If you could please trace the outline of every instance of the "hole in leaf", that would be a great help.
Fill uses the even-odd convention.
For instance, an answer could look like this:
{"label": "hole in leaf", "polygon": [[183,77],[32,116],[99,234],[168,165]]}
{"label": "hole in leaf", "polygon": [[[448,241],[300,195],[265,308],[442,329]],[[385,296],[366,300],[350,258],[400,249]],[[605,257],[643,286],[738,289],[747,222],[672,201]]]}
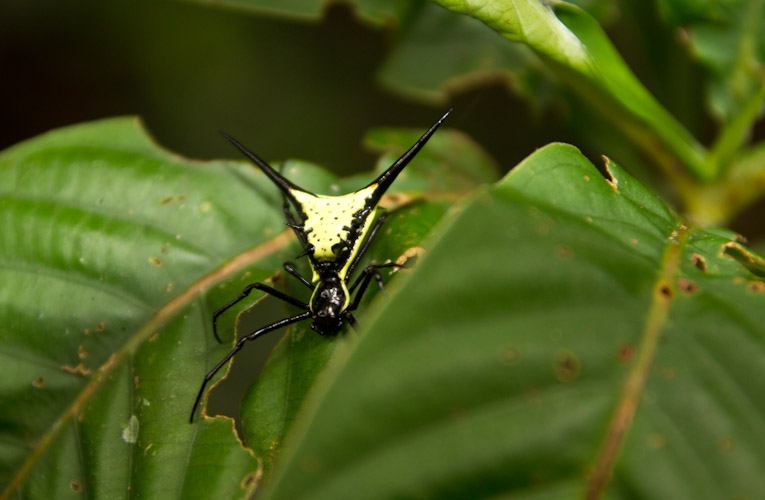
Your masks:
{"label": "hole in leaf", "polygon": [[705,273],[707,272],[707,266],[706,261],[703,256],[702,256],[698,254],[693,254],[691,261],[693,265],[701,271]]}
{"label": "hole in leaf", "polygon": [[673,296],[673,291],[671,286],[667,282],[663,282],[658,285],[658,292],[662,298],[668,300],[672,300]]}

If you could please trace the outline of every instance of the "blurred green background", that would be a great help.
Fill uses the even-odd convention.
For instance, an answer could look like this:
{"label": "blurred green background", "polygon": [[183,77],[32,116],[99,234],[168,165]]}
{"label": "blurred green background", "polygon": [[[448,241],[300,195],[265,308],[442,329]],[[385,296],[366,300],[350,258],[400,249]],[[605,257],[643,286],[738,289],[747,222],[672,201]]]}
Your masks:
{"label": "blurred green background", "polygon": [[[375,155],[363,147],[362,139],[367,129],[384,126],[425,128],[449,106],[456,109],[447,126],[462,129],[484,146],[506,172],[535,149],[553,141],[572,142],[598,166],[602,155],[609,155],[673,204],[668,191],[646,158],[608,124],[547,75],[542,64],[525,66],[523,75],[489,70],[472,79],[449,82],[444,99],[424,99],[380,83],[380,73],[395,50],[402,28],[392,19],[376,26],[357,17],[352,5],[331,2],[320,19],[278,16],[199,3],[152,1],[38,0],[5,0],[0,3],[0,95],[2,112],[0,149],[56,127],[117,115],[140,115],[160,144],[191,159],[238,158],[238,154],[216,133],[226,130],[266,159],[301,158],[344,174],[372,169]],[[716,130],[704,107],[702,71],[689,55],[677,31],[663,23],[653,1],[579,0],[601,23],[642,82],[695,136],[707,144]],[[759,203],[733,223],[733,228],[754,239],[765,230],[759,220],[765,206]],[[754,135],[765,138],[765,128],[761,123]],[[411,1],[415,9],[427,2]]]}

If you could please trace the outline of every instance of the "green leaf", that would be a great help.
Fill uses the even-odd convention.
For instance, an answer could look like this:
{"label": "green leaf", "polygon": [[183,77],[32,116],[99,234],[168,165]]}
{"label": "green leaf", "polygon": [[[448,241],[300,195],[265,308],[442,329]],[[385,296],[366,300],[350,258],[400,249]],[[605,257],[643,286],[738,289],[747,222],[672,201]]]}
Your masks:
{"label": "green leaf", "polygon": [[490,31],[478,20],[458,15],[429,2],[421,2],[407,13],[397,34],[397,42],[379,72],[381,82],[388,88],[417,99],[439,103],[446,101],[450,92],[458,89],[479,85],[484,82],[498,80],[520,92],[534,104],[539,104],[549,92],[550,84],[541,77],[538,59],[524,46],[504,43],[496,34]]}
{"label": "green leaf", "polygon": [[[0,157],[2,237],[0,291],[2,378],[0,408],[3,423],[0,480],[6,495],[16,492],[25,498],[63,498],[84,493],[116,498],[129,494],[150,497],[182,496],[195,497],[243,498],[251,487],[245,479],[259,468],[256,460],[234,438],[231,421],[205,422],[197,426],[186,424],[195,392],[191,380],[200,380],[207,369],[204,356],[216,357],[227,348],[213,343],[207,323],[210,308],[202,291],[232,272],[216,268],[254,245],[262,251],[245,259],[266,266],[269,277],[274,255],[284,244],[279,216],[268,199],[240,183],[240,175],[264,190],[268,184],[246,166],[221,163],[195,164],[173,156],[152,145],[133,119],[117,119],[56,131],[3,152]],[[211,460],[231,465],[203,477],[193,472]],[[247,207],[248,217],[235,216]]]}
{"label": "green leaf", "polygon": [[[427,198],[390,211],[383,230],[384,237],[377,239],[368,254],[372,261],[380,263],[390,260],[412,266],[422,251],[421,245],[432,229],[441,219],[448,203],[467,189],[496,179],[496,168],[483,151],[464,134],[448,129],[441,129],[417,156],[417,162],[403,172],[396,181],[396,189],[408,193],[418,194]],[[331,361],[340,341],[340,337],[328,338],[318,336],[305,325],[296,325],[288,336],[282,339],[256,383],[247,394],[242,405],[243,428],[246,441],[258,456],[265,457],[264,469],[268,473],[284,438],[291,429],[305,398],[315,387],[316,379]],[[417,140],[422,132],[391,129],[378,129],[367,134],[366,142],[374,149],[387,152],[379,160],[376,174],[385,169]],[[367,184],[371,179],[366,176],[334,181],[347,187]],[[299,284],[292,282],[290,291],[296,294],[305,293]],[[393,270],[388,276],[410,272],[407,270]],[[360,310],[365,309],[366,299]]]}
{"label": "green leaf", "polygon": [[267,499],[336,499],[351,493],[357,498],[574,498],[586,495],[590,498],[757,498],[764,490],[765,403],[761,397],[765,375],[765,298],[763,282],[723,251],[733,242],[731,232],[688,227],[658,199],[611,161],[608,181],[573,147],[553,144],[533,154],[493,188],[460,203],[446,218],[415,269],[396,283],[395,293],[371,306],[364,331],[334,346],[333,363],[319,380],[280,458]]}
{"label": "green leaf", "polygon": [[[275,350],[267,365],[244,399],[242,406],[243,428],[246,441],[258,456],[265,458],[264,469],[268,473],[284,439],[292,427],[304,400],[315,387],[316,379],[331,363],[336,349],[341,342],[342,337],[323,337],[316,334],[305,325],[296,325],[289,335],[285,336]],[[385,223],[384,230],[385,238],[376,241],[369,251],[373,261],[380,263],[391,260],[412,266],[422,251],[420,246],[433,227],[439,222],[445,211],[445,205],[423,201],[406,206],[391,213]],[[395,288],[395,282],[391,283],[389,279],[395,275],[411,272],[407,270],[397,270],[386,274],[387,292]],[[362,304],[361,310],[365,309],[373,294],[369,294]],[[290,291],[300,293],[300,284]],[[357,335],[351,330],[348,335]]]}
{"label": "green leaf", "polygon": [[[707,68],[711,76],[708,88],[708,103],[713,112],[722,122],[730,122],[748,106],[750,100],[758,94],[765,81],[763,63],[765,59],[765,2],[758,0],[728,0],[724,2],[713,2],[702,0],[661,0],[659,4],[662,14],[672,24],[685,29],[694,53]],[[760,95],[757,109],[761,108],[763,99]]]}
{"label": "green leaf", "polygon": [[[676,157],[694,175],[703,180],[712,179],[716,174],[705,161],[703,148],[651,95],[636,78],[593,18],[578,7],[562,1],[544,2],[537,0],[490,0],[475,2],[436,0],[439,4],[453,11],[477,18],[508,40],[526,44],[548,61],[575,90],[626,132],[634,141],[668,168],[675,168],[662,156],[668,153]],[[657,147],[661,143],[664,153]]]}
{"label": "green leaf", "polygon": [[[275,15],[310,20],[316,20],[320,18],[327,3],[319,0],[190,0],[198,3],[242,9],[269,15]],[[397,20],[402,10],[408,7],[408,0],[353,0],[352,4],[358,16],[365,21],[374,25],[389,24]]]}
{"label": "green leaf", "polygon": [[[108,498],[135,496],[150,498],[245,498],[253,491],[263,473],[263,460],[238,441],[230,418],[201,418],[202,408],[197,409],[198,423],[188,425],[192,404],[205,374],[230,350],[236,315],[263,296],[257,292],[220,320],[222,346],[214,342],[210,322],[212,312],[238,295],[247,283],[271,279],[284,261],[298,253],[293,234],[284,227],[280,194],[258,170],[243,162],[193,162],[165,152],[151,142],[134,119],[114,119],[55,131],[0,152],[0,316],[3,320],[0,335],[0,436],[0,482],[4,497],[61,498],[93,495]],[[307,189],[336,186],[339,180],[301,162],[289,162],[284,170]],[[418,242],[441,215],[424,209],[418,218],[416,204],[409,209],[410,224],[422,224]]]}

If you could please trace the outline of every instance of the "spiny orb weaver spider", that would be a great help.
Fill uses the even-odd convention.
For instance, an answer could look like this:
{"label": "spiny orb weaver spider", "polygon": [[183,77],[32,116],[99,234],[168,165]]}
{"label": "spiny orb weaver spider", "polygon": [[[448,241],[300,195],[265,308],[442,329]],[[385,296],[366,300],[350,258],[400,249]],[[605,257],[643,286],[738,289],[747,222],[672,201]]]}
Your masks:
{"label": "spiny orb weaver spider", "polygon": [[[382,291],[383,285],[379,268],[397,266],[392,263],[369,265],[351,284],[350,277],[386,218],[385,213],[375,219],[380,200],[395,179],[426,143],[451,112],[450,109],[418,139],[415,144],[375,180],[361,190],[342,196],[316,195],[297,186],[285,178],[260,158],[227,134],[221,134],[259,167],[262,171],[281,191],[284,197],[283,210],[287,219],[286,225],[292,228],[303,249],[299,257],[308,256],[313,275],[310,282],[287,262],[282,265],[286,271],[312,290],[311,300],[307,303],[262,283],[253,283],[247,286],[238,297],[213,313],[213,331],[217,341],[221,342],[217,332],[217,319],[224,312],[248,296],[252,290],[260,290],[296,307],[304,312],[283,319],[261,328],[239,339],[233,348],[205,377],[193,406],[189,421],[193,422],[194,414],[208,383],[223,366],[249,341],[285,326],[307,319],[312,319],[311,328],[322,335],[336,334],[346,320],[354,329],[358,325],[352,314],[357,308],[373,276]],[[290,202],[296,213],[291,213]]]}

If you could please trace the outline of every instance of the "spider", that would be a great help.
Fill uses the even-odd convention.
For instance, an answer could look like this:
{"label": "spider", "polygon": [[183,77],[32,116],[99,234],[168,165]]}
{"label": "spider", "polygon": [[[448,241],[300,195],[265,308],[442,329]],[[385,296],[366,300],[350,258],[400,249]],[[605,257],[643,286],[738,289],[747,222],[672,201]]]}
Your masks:
{"label": "spider", "polygon": [[[248,342],[275,330],[300,321],[312,319],[311,328],[321,335],[335,335],[347,321],[354,329],[358,326],[352,313],[357,309],[373,277],[382,291],[383,285],[379,268],[397,266],[393,263],[367,266],[353,282],[350,277],[385,220],[386,214],[376,217],[380,200],[395,179],[426,143],[451,112],[450,109],[418,139],[415,144],[374,181],[356,192],[340,196],[317,195],[298,187],[233,138],[222,132],[223,136],[259,167],[262,171],[283,193],[283,210],[287,219],[286,223],[294,232],[303,249],[299,257],[308,256],[313,278],[308,280],[286,261],[283,269],[313,291],[308,303],[262,283],[250,283],[238,297],[213,313],[213,331],[217,341],[221,342],[217,332],[217,319],[224,312],[248,296],[252,290],[260,290],[304,311],[263,327],[239,339],[233,348],[205,377],[193,406],[189,421],[193,422],[194,414],[208,383],[223,366]],[[291,212],[290,203],[296,213]]]}

